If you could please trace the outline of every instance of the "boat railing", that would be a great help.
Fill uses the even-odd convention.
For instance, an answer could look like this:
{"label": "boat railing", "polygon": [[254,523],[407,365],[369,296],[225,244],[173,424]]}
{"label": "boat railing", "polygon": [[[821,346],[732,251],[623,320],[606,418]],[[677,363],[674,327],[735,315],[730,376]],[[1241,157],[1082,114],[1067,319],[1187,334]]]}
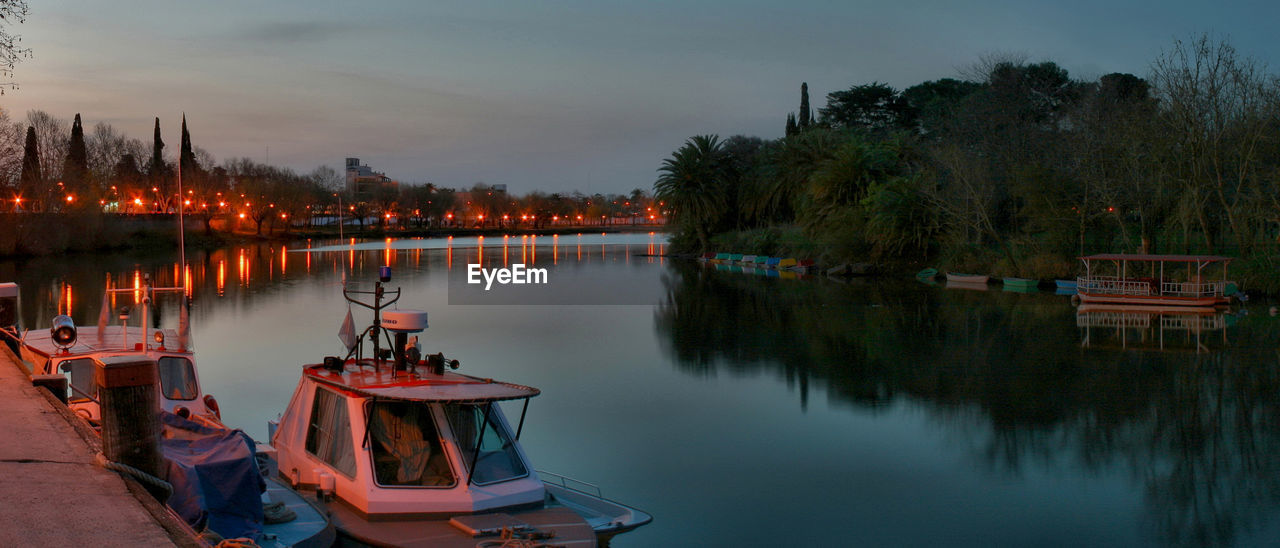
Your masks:
{"label": "boat railing", "polygon": [[1152,281],[1105,276],[1094,276],[1077,278],[1077,291],[1084,293],[1099,293],[1115,295],[1122,295],[1145,296],[1155,294],[1155,285]]}
{"label": "boat railing", "polygon": [[549,482],[571,490],[586,494],[595,496],[597,498],[603,498],[602,491],[597,485],[558,474],[541,470],[537,470],[538,475],[545,482]]}
{"label": "boat railing", "polygon": [[1165,295],[1191,297],[1222,296],[1224,293],[1227,282],[1220,281],[1214,282],[1170,282],[1166,281],[1161,284],[1161,292]]}
{"label": "boat railing", "polygon": [[1146,328],[1150,327],[1152,315],[1147,313],[1122,312],[1114,311],[1091,311],[1077,315],[1077,327],[1099,327],[1130,328]]}

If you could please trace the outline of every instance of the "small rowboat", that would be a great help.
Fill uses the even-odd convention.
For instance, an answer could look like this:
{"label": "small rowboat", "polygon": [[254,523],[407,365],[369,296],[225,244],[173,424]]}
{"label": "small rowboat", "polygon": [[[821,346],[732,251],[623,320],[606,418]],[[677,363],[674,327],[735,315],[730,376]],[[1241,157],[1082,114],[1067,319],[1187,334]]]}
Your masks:
{"label": "small rowboat", "polygon": [[946,277],[947,281],[952,283],[975,284],[987,284],[989,281],[989,276],[983,275],[956,273],[947,272]]}
{"label": "small rowboat", "polygon": [[935,278],[938,274],[938,270],[934,268],[926,268],[916,273],[916,278],[923,280],[931,280]]}
{"label": "small rowboat", "polygon": [[1039,284],[1039,280],[1014,277],[1007,277],[1002,279],[1005,288],[1030,289],[1036,288]]}

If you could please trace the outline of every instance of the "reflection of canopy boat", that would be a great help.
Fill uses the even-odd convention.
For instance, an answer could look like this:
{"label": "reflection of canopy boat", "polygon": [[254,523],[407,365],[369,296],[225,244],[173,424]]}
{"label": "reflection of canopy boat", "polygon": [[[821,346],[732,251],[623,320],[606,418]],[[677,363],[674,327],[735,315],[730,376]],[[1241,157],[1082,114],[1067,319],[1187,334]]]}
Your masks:
{"label": "reflection of canopy boat", "polygon": [[[1226,280],[1227,266],[1231,258],[1218,256],[1186,255],[1099,254],[1081,257],[1085,267],[1085,274],[1077,279],[1077,291],[1083,303],[1115,303],[1145,305],[1211,307],[1228,304],[1230,296],[1236,292],[1236,285]],[[1208,281],[1204,276],[1206,268],[1220,264],[1222,279],[1215,281]],[[1175,267],[1186,264],[1186,280],[1173,279]],[[1102,275],[1100,262],[1113,264],[1114,275]]]}
{"label": "reflection of canopy boat", "polygon": [[[476,538],[508,528],[518,533],[552,534],[551,545],[590,545],[650,522],[650,515],[583,490],[571,489],[563,478],[547,484],[533,468],[518,441],[524,418],[512,430],[498,402],[522,401],[525,409],[539,389],[445,371],[446,361],[439,353],[424,361],[406,334],[426,329],[426,312],[381,310],[382,282],[370,294],[376,295],[374,307],[349,299],[374,310],[374,356],[392,354],[395,359],[359,359],[360,346],[354,346],[347,358],[327,357],[323,364],[305,366],[298,385],[273,434],[280,474],[298,488],[315,490],[345,540],[361,544],[408,546],[477,546]],[[392,352],[379,352],[377,338],[383,329],[396,334]]]}
{"label": "reflection of canopy boat", "polygon": [[[1218,331],[1222,331],[1222,344],[1226,344],[1226,329],[1235,317],[1215,309],[1178,306],[1165,307],[1151,306],[1132,306],[1108,304],[1082,304],[1077,310],[1076,323],[1082,330],[1082,346],[1087,348],[1114,345],[1124,349],[1137,348],[1149,348],[1168,350],[1189,346],[1197,352],[1211,351],[1202,335]],[[1094,341],[1094,329],[1110,330],[1111,338],[1100,341]],[[1137,336],[1131,339],[1130,335],[1136,331]]]}

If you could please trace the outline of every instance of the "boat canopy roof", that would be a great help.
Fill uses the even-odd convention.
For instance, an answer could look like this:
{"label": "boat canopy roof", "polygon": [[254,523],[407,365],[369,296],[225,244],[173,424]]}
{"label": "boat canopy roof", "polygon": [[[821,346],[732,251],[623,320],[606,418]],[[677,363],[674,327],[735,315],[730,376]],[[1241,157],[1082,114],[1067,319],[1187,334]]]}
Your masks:
{"label": "boat canopy roof", "polygon": [[1233,259],[1229,257],[1210,255],[1168,255],[1146,254],[1096,254],[1078,257],[1084,261],[1095,260],[1158,262],[1206,263],[1222,262],[1229,262]]}
{"label": "boat canopy roof", "polygon": [[439,375],[427,372],[425,366],[418,367],[416,372],[394,372],[390,363],[376,368],[347,363],[340,372],[326,368],[322,365],[309,365],[304,370],[305,377],[350,393],[372,398],[427,402],[460,403],[478,403],[532,398],[540,394],[540,390],[536,388],[449,372]]}

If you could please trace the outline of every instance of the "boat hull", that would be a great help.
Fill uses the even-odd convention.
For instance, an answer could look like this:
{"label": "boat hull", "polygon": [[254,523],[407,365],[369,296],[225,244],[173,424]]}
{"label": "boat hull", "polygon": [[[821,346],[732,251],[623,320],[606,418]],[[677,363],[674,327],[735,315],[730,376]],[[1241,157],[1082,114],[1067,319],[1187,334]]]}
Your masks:
{"label": "boat hull", "polygon": [[1151,295],[1147,296],[1135,295],[1122,295],[1099,293],[1078,292],[1081,303],[1105,303],[1154,306],[1199,307],[1211,308],[1219,306],[1225,306],[1229,304],[1229,298],[1217,296],[1184,297],[1174,296],[1163,296]]}

